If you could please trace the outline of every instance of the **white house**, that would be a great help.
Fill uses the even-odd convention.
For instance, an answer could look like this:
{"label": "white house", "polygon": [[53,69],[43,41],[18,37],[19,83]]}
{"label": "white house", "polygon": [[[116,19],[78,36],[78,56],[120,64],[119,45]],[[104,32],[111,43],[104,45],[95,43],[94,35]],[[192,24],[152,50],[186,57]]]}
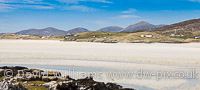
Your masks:
{"label": "white house", "polygon": [[69,39],[69,36],[64,37],[67,39]]}
{"label": "white house", "polygon": [[195,39],[200,39],[200,36],[196,36]]}
{"label": "white house", "polygon": [[74,37],[75,37],[79,36],[75,34]]}
{"label": "white house", "polygon": [[142,38],[146,36],[144,35],[139,36],[142,37]]}
{"label": "white house", "polygon": [[42,39],[47,38],[44,36],[42,36]]}
{"label": "white house", "polygon": [[148,34],[144,36],[150,38],[154,36],[152,34]]}
{"label": "white house", "polygon": [[177,35],[175,34],[171,34],[172,35],[169,35],[173,37]]}
{"label": "white house", "polygon": [[183,37],[187,35],[181,35]]}

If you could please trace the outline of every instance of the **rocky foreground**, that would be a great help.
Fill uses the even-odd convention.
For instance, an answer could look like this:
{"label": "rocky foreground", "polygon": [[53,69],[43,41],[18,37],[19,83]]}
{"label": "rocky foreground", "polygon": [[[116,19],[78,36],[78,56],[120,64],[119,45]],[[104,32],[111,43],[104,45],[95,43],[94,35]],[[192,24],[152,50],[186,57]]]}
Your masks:
{"label": "rocky foreground", "polygon": [[78,80],[68,77],[70,76],[64,76],[63,78],[60,72],[50,71],[46,72],[42,70],[38,69],[28,69],[30,68],[15,66],[17,67],[11,67],[3,66],[5,67],[0,67],[0,75],[1,79],[0,84],[0,90],[32,90],[32,89],[36,90],[40,89],[47,90],[136,90],[134,89],[124,88],[121,86],[114,83],[107,83],[94,81],[92,77],[87,77],[83,79],[76,79]]}

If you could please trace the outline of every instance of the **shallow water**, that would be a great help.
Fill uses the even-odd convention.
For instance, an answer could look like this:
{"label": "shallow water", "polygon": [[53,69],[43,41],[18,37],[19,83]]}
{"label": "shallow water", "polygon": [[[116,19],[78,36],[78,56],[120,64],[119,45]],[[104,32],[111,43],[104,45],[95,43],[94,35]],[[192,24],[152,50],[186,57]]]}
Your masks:
{"label": "shallow water", "polygon": [[[39,65],[19,65],[5,64],[0,64],[0,67],[5,66],[21,66],[29,68],[34,68],[44,70],[53,70],[62,71],[69,70],[84,71],[107,71],[112,69],[97,68],[95,68],[91,67],[93,68],[89,67],[79,67],[65,66],[53,66]],[[124,87],[125,88],[133,88],[139,90],[154,90],[154,89],[142,86],[132,85],[134,84],[129,84],[117,83],[120,85]]]}
{"label": "shallow water", "polygon": [[4,66],[21,66],[29,68],[35,68],[45,70],[70,70],[85,71],[104,71],[109,70],[111,69],[97,68],[91,67],[93,68],[89,67],[80,67],[66,66],[54,66],[40,65],[18,65],[6,64],[2,64],[0,65],[1,67]]}
{"label": "shallow water", "polygon": [[121,85],[125,88],[133,88],[137,90],[156,90],[151,88],[140,86],[129,84],[119,84]]}

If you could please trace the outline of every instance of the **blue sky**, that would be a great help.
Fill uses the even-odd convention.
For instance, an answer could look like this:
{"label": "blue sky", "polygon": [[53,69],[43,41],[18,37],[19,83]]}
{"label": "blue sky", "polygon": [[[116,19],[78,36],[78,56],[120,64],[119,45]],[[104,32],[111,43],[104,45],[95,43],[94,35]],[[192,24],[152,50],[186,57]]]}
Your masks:
{"label": "blue sky", "polygon": [[118,26],[125,27],[129,25],[134,24],[140,21],[145,21],[149,22],[153,24],[171,24],[182,21],[191,19],[200,18],[200,0],[0,0],[0,33],[3,32],[3,33],[14,32],[27,29],[33,28],[37,28],[54,27],[63,30],[67,30],[78,27],[83,27],[93,31],[103,27],[110,26]]}

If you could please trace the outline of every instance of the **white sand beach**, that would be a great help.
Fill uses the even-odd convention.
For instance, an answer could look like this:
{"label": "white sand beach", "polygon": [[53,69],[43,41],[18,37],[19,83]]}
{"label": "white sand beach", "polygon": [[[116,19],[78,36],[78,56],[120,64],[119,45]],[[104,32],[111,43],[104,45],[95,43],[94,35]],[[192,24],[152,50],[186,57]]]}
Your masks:
{"label": "white sand beach", "polygon": [[42,41],[32,40],[1,40],[0,43],[0,58],[3,59],[62,59],[93,60],[108,60],[119,61],[140,62],[148,63],[167,64],[192,65],[199,66],[200,64],[200,54],[199,56],[200,50],[200,43],[176,44],[170,44],[156,43],[152,44],[136,43],[133,44],[129,43],[119,43],[115,44],[101,43],[95,43],[73,42],[68,42],[52,41],[48,41],[40,40]]}
{"label": "white sand beach", "polygon": [[[27,65],[49,65],[66,66],[87,67],[96,68],[100,68],[124,71],[136,71],[141,69],[154,72],[163,71],[191,71],[187,68],[193,68],[199,71],[200,69],[200,43],[171,44],[163,43],[154,43],[150,44],[140,43],[99,43],[77,42],[66,42],[56,41],[34,40],[0,40],[0,64],[4,64]],[[155,77],[152,79],[117,79],[113,80],[104,78],[98,81],[113,82],[127,84],[132,84],[152,88],[156,90],[188,90],[199,90],[200,81],[198,78],[196,82],[191,82],[186,79],[164,79],[156,80]]]}

